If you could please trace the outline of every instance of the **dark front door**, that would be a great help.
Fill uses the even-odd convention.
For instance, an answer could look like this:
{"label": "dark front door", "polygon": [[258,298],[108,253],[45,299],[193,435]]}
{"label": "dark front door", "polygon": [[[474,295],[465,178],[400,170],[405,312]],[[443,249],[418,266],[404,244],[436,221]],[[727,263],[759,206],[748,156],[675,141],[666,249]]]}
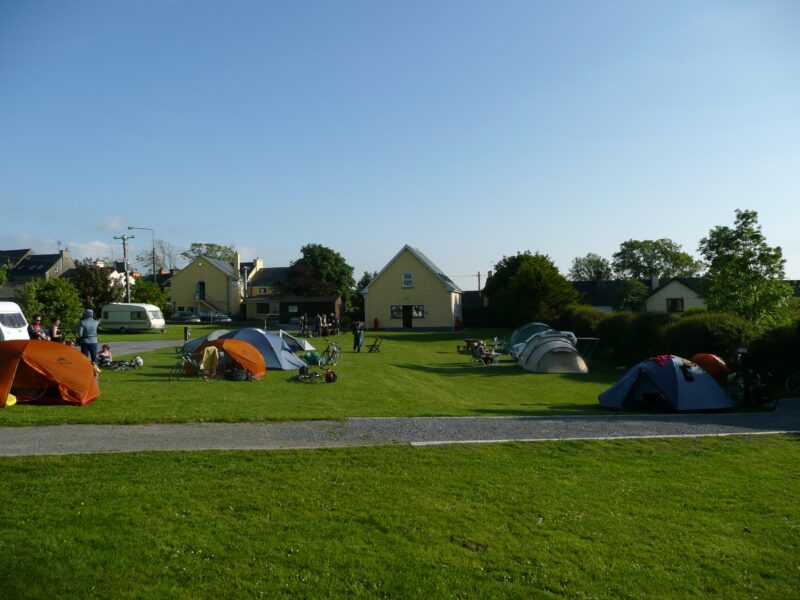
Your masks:
{"label": "dark front door", "polygon": [[402,308],[403,328],[408,329],[412,328],[412,305],[403,305]]}

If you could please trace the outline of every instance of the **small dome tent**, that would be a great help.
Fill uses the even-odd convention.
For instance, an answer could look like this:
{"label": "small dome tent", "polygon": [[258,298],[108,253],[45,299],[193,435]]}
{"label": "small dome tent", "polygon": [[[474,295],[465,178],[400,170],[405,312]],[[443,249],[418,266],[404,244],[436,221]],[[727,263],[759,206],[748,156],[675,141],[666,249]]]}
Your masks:
{"label": "small dome tent", "polygon": [[266,370],[264,358],[260,352],[251,344],[245,341],[234,339],[217,339],[205,341],[196,351],[195,354],[201,354],[206,347],[214,347],[225,352],[230,358],[234,362],[243,370],[254,377],[259,378],[264,376]]}
{"label": "small dome tent", "polygon": [[641,362],[625,373],[618,383],[601,393],[598,398],[601,407],[646,410],[673,410],[680,411],[725,409],[733,407],[733,401],[714,379],[712,375],[694,363],[677,356],[668,355],[653,357]]}
{"label": "small dome tent", "polygon": [[49,341],[37,340],[15,340],[0,343],[0,407],[5,407],[10,393],[14,393],[19,403],[28,402],[35,403],[84,405],[94,400],[100,393],[93,366],[87,358],[73,347]]}
{"label": "small dome tent", "polygon": [[588,373],[588,368],[584,359],[578,352],[575,343],[575,336],[570,332],[562,332],[550,330],[533,335],[519,354],[518,365],[524,369],[538,373]]}

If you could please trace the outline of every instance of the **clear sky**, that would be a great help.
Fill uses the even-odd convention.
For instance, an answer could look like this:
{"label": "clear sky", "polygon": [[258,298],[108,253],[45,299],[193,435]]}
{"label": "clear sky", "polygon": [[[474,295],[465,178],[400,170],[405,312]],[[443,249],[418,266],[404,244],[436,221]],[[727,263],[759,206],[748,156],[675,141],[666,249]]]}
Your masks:
{"label": "clear sky", "polygon": [[[504,256],[527,250],[549,254],[565,275],[573,258],[591,252],[610,258],[624,240],[670,238],[696,257],[697,242],[715,225],[732,225],[736,208],[757,210],[769,244],[782,246],[790,278],[800,277],[800,1],[685,1],[360,1],[0,0],[0,249],[31,247],[40,253],[57,251],[59,242],[77,256],[121,256],[120,236],[129,225],[154,228],[156,237],[183,248],[194,240],[236,245],[245,261],[260,255],[268,266],[287,266],[308,242],[335,248],[355,269],[356,280],[366,270],[379,270],[406,243],[420,249],[466,290]],[[133,255],[150,247],[150,232],[138,231],[131,243]]]}

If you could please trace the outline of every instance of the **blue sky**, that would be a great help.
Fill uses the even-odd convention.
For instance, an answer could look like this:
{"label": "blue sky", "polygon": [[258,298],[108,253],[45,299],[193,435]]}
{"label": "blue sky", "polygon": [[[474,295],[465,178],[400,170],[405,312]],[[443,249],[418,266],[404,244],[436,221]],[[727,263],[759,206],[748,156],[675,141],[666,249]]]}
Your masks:
{"label": "blue sky", "polygon": [[[245,261],[260,255],[269,266],[286,266],[306,243],[320,243],[339,251],[357,271],[378,270],[406,243],[422,250],[463,288],[472,290],[501,257],[525,250],[544,252],[566,273],[573,258],[591,252],[610,258],[624,240],[670,238],[694,256],[699,241],[714,225],[732,225],[736,208],[757,210],[768,242],[783,248],[789,278],[800,278],[800,2],[559,2],[327,2],[113,0],[60,2],[7,0],[0,9],[0,249],[31,247],[38,252],[56,251],[59,242],[77,256],[121,256],[121,244],[113,239],[130,225],[154,228],[156,237],[182,248],[196,240],[236,245]],[[133,254],[150,247],[150,232],[140,231],[131,243]]]}

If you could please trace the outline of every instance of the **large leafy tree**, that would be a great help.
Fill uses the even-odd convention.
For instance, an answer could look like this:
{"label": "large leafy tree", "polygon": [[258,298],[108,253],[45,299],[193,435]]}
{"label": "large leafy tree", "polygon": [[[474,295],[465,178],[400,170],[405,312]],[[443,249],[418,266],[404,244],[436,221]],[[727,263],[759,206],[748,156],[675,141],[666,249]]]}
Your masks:
{"label": "large leafy tree", "polygon": [[164,315],[169,315],[172,308],[168,292],[163,291],[157,284],[147,280],[139,279],[136,283],[132,290],[132,302],[151,304],[159,307]]}
{"label": "large leafy tree", "polygon": [[608,260],[594,253],[588,253],[587,256],[574,258],[568,276],[571,281],[601,281],[610,280],[613,275],[612,267]]}
{"label": "large leafy tree", "polygon": [[41,314],[43,318],[43,326],[47,327],[57,316],[61,319],[63,329],[70,330],[76,326],[83,309],[82,302],[76,289],[68,280],[61,278],[37,279],[29,281],[22,288],[15,290],[15,299],[22,309],[29,321],[34,314]]}
{"label": "large leafy tree", "polygon": [[699,242],[699,251],[709,266],[701,290],[710,310],[732,312],[744,318],[758,328],[780,322],[789,316],[794,289],[783,280],[785,261],[780,247],[772,247],[768,245],[759,225],[757,211],[736,210],[734,227],[716,226]]}
{"label": "large leafy tree", "polygon": [[124,283],[118,279],[110,278],[108,268],[99,266],[94,259],[87,258],[76,263],[72,279],[80,297],[88,308],[93,308],[96,312],[102,309],[106,304],[123,301],[125,291]]}
{"label": "large leafy tree", "polygon": [[307,244],[301,248],[302,258],[294,262],[291,266],[285,287],[288,291],[302,295],[318,295],[339,294],[347,304],[355,283],[353,276],[353,269],[338,252],[319,244]]}
{"label": "large leafy tree", "polygon": [[620,311],[624,310],[633,311],[641,311],[644,307],[645,301],[651,291],[647,286],[637,279],[629,279],[622,282],[614,304],[614,309]]}
{"label": "large leafy tree", "polygon": [[666,238],[655,240],[629,240],[620,244],[620,250],[612,256],[612,266],[616,276],[620,278],[648,279],[655,275],[660,278],[681,277],[690,277],[696,275],[702,265],[691,256],[681,250],[681,246]]}
{"label": "large leafy tree", "polygon": [[506,315],[516,324],[529,321],[554,322],[561,316],[567,307],[577,301],[578,293],[567,279],[562,276],[552,261],[548,256],[536,253],[524,252],[511,257],[505,257],[495,265],[495,271],[484,289],[484,294],[489,297],[491,306]]}
{"label": "large leafy tree", "polygon": [[227,263],[233,263],[236,252],[235,248],[230,245],[222,245],[214,243],[200,242],[192,242],[188,249],[180,253],[181,257],[190,262],[201,256],[217,259]]}

